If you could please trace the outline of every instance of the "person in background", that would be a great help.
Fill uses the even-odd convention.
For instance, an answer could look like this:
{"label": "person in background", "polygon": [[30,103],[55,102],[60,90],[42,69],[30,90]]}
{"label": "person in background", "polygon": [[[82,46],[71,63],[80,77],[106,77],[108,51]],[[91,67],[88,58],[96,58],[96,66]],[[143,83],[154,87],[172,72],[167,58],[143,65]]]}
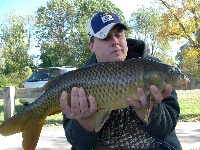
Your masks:
{"label": "person in background", "polygon": [[[171,86],[172,85],[167,84],[164,91],[161,93],[155,85],[150,85],[150,91],[154,97],[150,102],[150,114],[147,123],[144,118],[147,110],[147,100],[143,89],[138,88],[137,91],[140,101],[136,101],[130,97],[127,97],[127,102],[130,106],[124,109],[113,110],[100,131],[96,133],[94,130],[94,125],[92,117],[97,111],[97,103],[92,95],[86,96],[83,87],[73,87],[70,95],[71,105],[68,104],[68,93],[65,91],[61,94],[60,103],[63,115],[63,125],[68,142],[72,145],[72,150],[103,150],[118,149],[129,150],[127,149],[136,150],[178,150],[182,149],[179,141],[175,133],[175,129],[180,111],[176,93]],[[92,53],[91,57],[86,61],[85,66],[95,63],[104,62],[110,62],[125,61],[129,59],[141,57],[150,57],[153,59],[157,59],[150,56],[148,52],[148,49],[143,41],[132,39],[126,39],[125,33],[127,28],[121,21],[117,15],[111,12],[99,12],[91,19],[87,25],[86,29],[88,36],[88,45]]]}

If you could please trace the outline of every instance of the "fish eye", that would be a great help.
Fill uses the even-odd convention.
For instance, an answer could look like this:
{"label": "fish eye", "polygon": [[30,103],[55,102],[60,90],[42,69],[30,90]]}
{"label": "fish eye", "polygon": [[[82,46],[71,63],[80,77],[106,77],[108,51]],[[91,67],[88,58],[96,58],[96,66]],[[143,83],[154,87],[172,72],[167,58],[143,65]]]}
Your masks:
{"label": "fish eye", "polygon": [[170,73],[173,73],[175,71],[175,67],[170,67],[169,70]]}

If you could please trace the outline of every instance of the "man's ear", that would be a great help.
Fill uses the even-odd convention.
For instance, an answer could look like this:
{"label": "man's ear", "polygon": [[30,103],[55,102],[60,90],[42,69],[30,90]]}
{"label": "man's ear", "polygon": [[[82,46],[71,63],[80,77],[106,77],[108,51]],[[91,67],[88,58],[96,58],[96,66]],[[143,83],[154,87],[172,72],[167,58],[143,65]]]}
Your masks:
{"label": "man's ear", "polygon": [[94,49],[93,42],[92,44],[89,40],[88,45],[88,46],[92,53],[94,53]]}

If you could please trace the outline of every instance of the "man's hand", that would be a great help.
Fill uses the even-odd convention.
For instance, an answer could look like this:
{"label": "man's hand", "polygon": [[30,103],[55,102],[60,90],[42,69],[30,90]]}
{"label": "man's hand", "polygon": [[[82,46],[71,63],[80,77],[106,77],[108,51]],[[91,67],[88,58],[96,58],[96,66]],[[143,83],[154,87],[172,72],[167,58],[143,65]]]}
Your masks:
{"label": "man's hand", "polygon": [[[128,98],[127,101],[129,105],[133,106],[133,108],[134,108],[137,115],[141,120],[142,121],[144,122],[142,123],[146,123],[145,118],[145,116],[148,110],[148,102],[146,98],[146,96],[142,88],[138,88],[137,91],[138,96],[140,100],[140,101],[133,100],[132,98]],[[149,114],[150,113],[154,105],[159,103],[164,99],[162,98],[166,98],[170,96],[172,91],[172,88],[170,84],[167,84],[164,91],[161,93],[155,85],[151,85],[150,87],[150,91],[153,96],[153,99],[150,100],[150,110]]]}
{"label": "man's hand", "polygon": [[81,126],[88,131],[94,131],[94,124],[92,115],[97,112],[97,103],[93,96],[90,95],[87,99],[83,88],[81,88],[73,87],[71,93],[71,105],[69,105],[69,102],[67,98],[68,97],[68,93],[66,91],[62,92],[60,99],[60,104],[62,112],[66,115],[67,118],[72,119],[76,119]]}

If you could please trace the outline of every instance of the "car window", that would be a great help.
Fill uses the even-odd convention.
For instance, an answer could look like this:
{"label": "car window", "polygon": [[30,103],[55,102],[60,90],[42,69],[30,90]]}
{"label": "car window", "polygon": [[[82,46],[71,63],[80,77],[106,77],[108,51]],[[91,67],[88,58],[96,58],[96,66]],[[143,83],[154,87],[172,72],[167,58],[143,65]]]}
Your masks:
{"label": "car window", "polygon": [[51,70],[49,73],[50,79],[52,79],[60,75],[61,74],[61,70]]}
{"label": "car window", "polygon": [[56,77],[69,71],[74,70],[74,68],[70,69],[70,68],[63,69],[53,68],[41,68],[43,69],[38,69],[28,78],[27,82],[33,82],[44,81],[48,81]]}
{"label": "car window", "polygon": [[41,70],[36,70],[36,72],[35,72],[28,78],[27,82],[32,82],[43,81],[47,81],[51,80],[51,79],[56,77],[57,76],[61,74],[60,70],[58,69],[54,70],[56,69],[39,69]]}
{"label": "car window", "polygon": [[48,74],[40,73],[34,73],[28,78],[27,82],[31,82],[42,81],[48,81],[49,79],[49,75]]}
{"label": "car window", "polygon": [[67,69],[63,69],[62,71],[61,69],[61,74],[63,74],[69,71]]}

